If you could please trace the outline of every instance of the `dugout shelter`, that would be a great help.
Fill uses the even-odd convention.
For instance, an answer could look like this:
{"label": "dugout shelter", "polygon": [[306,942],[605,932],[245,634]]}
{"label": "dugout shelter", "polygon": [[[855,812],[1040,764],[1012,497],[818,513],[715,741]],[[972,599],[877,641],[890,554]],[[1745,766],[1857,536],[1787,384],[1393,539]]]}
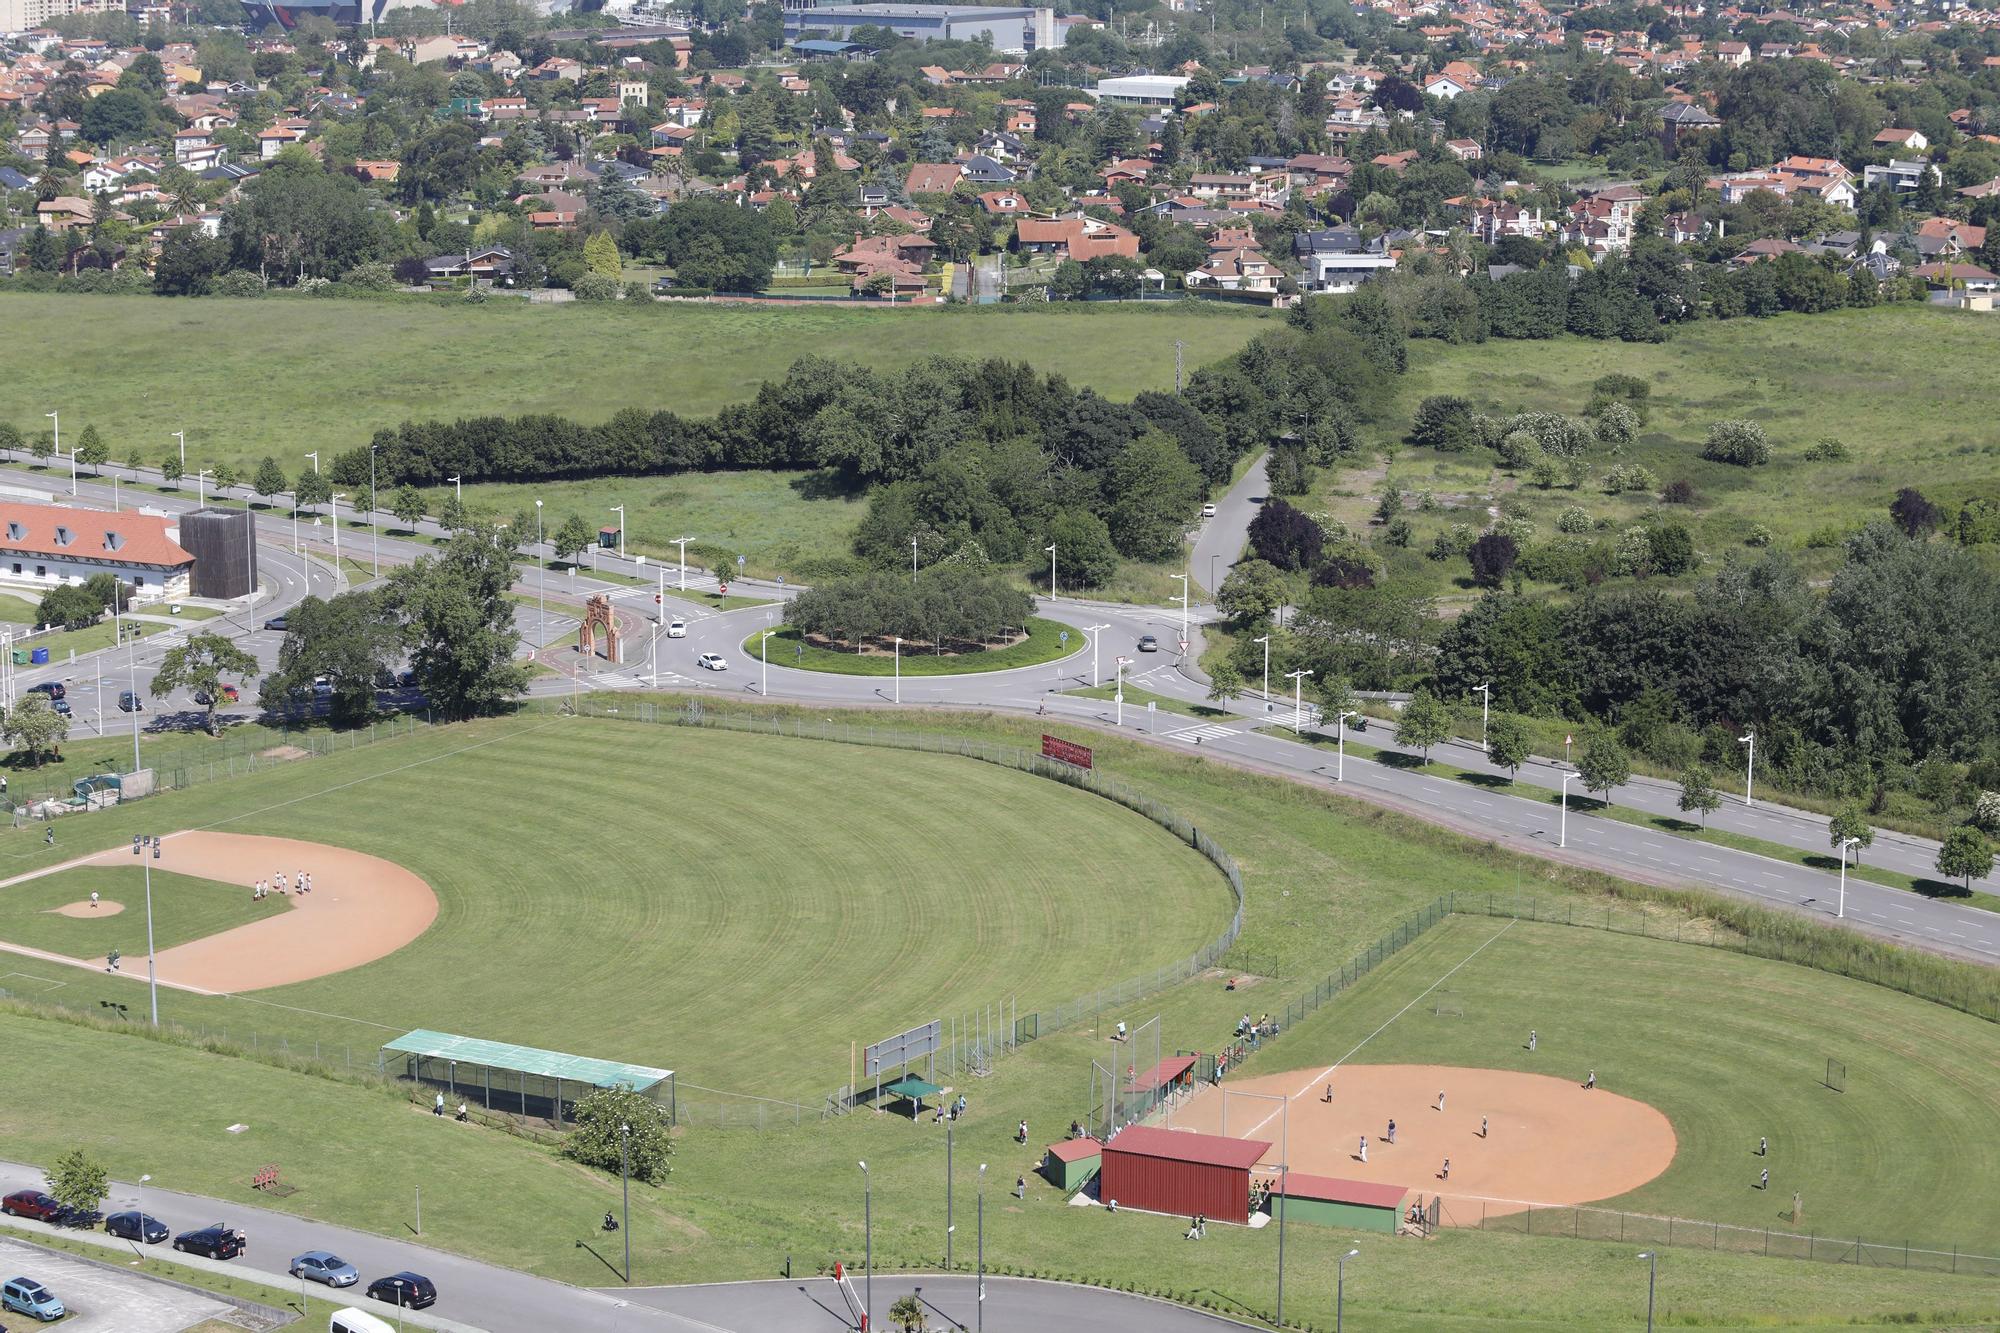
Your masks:
{"label": "dugout shelter", "polygon": [[1269,1208],[1273,1218],[1396,1234],[1410,1190],[1407,1186],[1341,1179],[1288,1171],[1277,1178],[1270,1191]]}
{"label": "dugout shelter", "polygon": [[672,1122],[677,1113],[674,1071],[418,1029],[384,1045],[381,1056],[383,1073],[438,1088],[454,1107],[460,1099],[493,1112],[543,1118],[560,1123],[573,1118],[574,1100],[596,1089],[620,1087],[648,1096]]}
{"label": "dugout shelter", "polygon": [[1107,1202],[1115,1199],[1121,1208],[1131,1207],[1176,1215],[1201,1215],[1220,1222],[1248,1223],[1251,1170],[1272,1148],[1269,1142],[1174,1131],[1143,1125],[1130,1125],[1106,1142],[1102,1147],[1099,1198]]}

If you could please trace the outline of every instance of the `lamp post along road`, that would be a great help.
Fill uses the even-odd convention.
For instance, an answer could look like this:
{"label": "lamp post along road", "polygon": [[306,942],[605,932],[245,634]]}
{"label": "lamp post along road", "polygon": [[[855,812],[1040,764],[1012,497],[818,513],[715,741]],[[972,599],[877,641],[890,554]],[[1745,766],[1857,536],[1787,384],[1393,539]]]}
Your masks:
{"label": "lamp post along road", "polygon": [[[177,430],[170,433],[177,439],[179,450],[179,460],[182,470],[185,471],[185,434],[183,430]],[[316,459],[317,455],[311,455]]]}
{"label": "lamp post along road", "polygon": [[376,519],[379,509],[379,498],[376,479],[376,460],[377,446],[371,443],[369,447],[370,468],[369,521],[371,529],[372,551],[372,577],[379,578],[379,532],[380,526]]}
{"label": "lamp post along road", "polygon": [[1116,667],[1117,679],[1114,695],[1115,703],[1115,725],[1122,728],[1122,707],[1123,701],[1122,678],[1124,668],[1131,659],[1119,655],[1116,659]]}
{"label": "lamp post along road", "polygon": [[1471,687],[1473,691],[1481,693],[1482,697],[1482,735],[1481,748],[1483,753],[1490,753],[1487,739],[1490,704],[1490,682]]}
{"label": "lamp post along road", "polygon": [[205,505],[205,480],[212,470],[204,469],[197,472],[198,492],[198,508]]}
{"label": "lamp post along road", "polygon": [[762,669],[762,681],[759,694],[768,699],[768,639],[778,631],[768,629],[762,632],[759,642],[760,654]]}
{"label": "lamp post along road", "polygon": [[679,548],[679,590],[684,593],[686,589],[686,577],[687,573],[686,558],[686,547],[691,538],[683,537],[674,540]]}
{"label": "lamp post along road", "polygon": [[1845,889],[1848,864],[1848,849],[1858,844],[1860,838],[1850,837],[1842,841],[1839,848],[1841,861],[1840,876],[1839,904],[1836,915],[1838,919],[1844,919]]}
{"label": "lamp post along road", "polygon": [[866,1162],[862,1161],[858,1164],[864,1175],[864,1267],[865,1271],[864,1326],[872,1322],[872,1179]]}
{"label": "lamp post along road", "polygon": [[1337,1259],[1336,1322],[1335,1333],[1341,1333],[1344,1314],[1344,1262],[1359,1255],[1358,1249],[1351,1249]]}
{"label": "lamp post along road", "polygon": [[1058,596],[1057,576],[1056,546],[1053,542],[1045,549],[1051,558],[1051,584],[1050,597],[1052,601]]}
{"label": "lamp post along road", "polygon": [[1755,735],[1753,731],[1739,738],[1739,743],[1745,744],[1748,748],[1746,770],[1746,780],[1745,801],[1746,809],[1753,806],[1753,798]]}
{"label": "lamp post along road", "polygon": [[1270,638],[1268,634],[1252,641],[1263,646],[1262,699],[1268,707],[1270,701],[1269,688]]}
{"label": "lamp post along road", "polygon": [[625,515],[625,505],[611,506],[611,512],[615,512],[618,516],[620,521],[618,532],[618,554],[621,561],[626,557],[624,528],[626,520]]}
{"label": "lamp post along road", "polygon": [[1184,657],[1190,643],[1189,612],[1190,583],[1188,574],[1183,573],[1170,576],[1182,582],[1183,588],[1180,598],[1182,613],[1182,623],[1179,641],[1181,654]]}
{"label": "lamp post along road", "polygon": [[1345,720],[1349,717],[1360,716],[1356,711],[1344,711],[1339,714],[1337,721],[1337,757],[1336,782],[1344,781],[1344,750]]}
{"label": "lamp post along road", "polygon": [[1101,679],[1098,668],[1099,661],[1098,650],[1098,633],[1110,627],[1105,624],[1097,624],[1085,628],[1091,636],[1092,660],[1091,687],[1095,688],[1099,683]]}
{"label": "lamp post along road", "polygon": [[446,479],[455,486],[455,500],[462,506],[462,475],[455,475]]}
{"label": "lamp post along road", "polygon": [[1581,775],[1573,773],[1568,773],[1563,776],[1561,787],[1561,819],[1559,831],[1559,848],[1566,848],[1567,791],[1568,785],[1571,781],[1578,779]]}
{"label": "lamp post along road", "polygon": [[1295,688],[1295,719],[1294,724],[1295,734],[1302,734],[1303,726],[1302,697],[1302,679],[1314,675],[1311,669],[1301,669],[1287,674],[1293,680]]}
{"label": "lamp post along road", "polygon": [[900,704],[900,647],[902,640],[901,636],[895,636],[894,641],[895,663],[894,661],[895,683],[894,703]]}

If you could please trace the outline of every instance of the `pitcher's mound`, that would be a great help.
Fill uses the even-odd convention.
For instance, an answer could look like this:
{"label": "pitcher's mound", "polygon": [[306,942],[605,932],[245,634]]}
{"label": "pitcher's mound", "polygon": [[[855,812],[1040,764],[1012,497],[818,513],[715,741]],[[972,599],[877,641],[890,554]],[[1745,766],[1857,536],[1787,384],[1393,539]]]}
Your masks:
{"label": "pitcher's mound", "polygon": [[123,903],[111,900],[101,900],[95,906],[87,901],[73,902],[48,910],[69,917],[83,918],[116,916],[125,910]]}

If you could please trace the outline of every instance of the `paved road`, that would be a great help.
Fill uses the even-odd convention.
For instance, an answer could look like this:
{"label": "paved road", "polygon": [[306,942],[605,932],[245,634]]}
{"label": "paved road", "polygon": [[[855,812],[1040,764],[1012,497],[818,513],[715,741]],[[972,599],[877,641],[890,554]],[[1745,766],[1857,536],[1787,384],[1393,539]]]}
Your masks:
{"label": "paved road", "polygon": [[1190,565],[1196,579],[1212,598],[1219,590],[1222,581],[1243,551],[1248,528],[1267,495],[1267,474],[1268,454],[1256,460],[1217,502],[1217,514],[1204,522],[1195,542]]}
{"label": "paved road", "polygon": [[[1252,730],[1267,716],[1254,692],[1230,704],[1230,718],[1211,722],[1129,706],[1070,698],[1061,692],[1114,679],[1116,657],[1128,657],[1127,684],[1188,703],[1206,702],[1207,684],[1171,648],[1182,631],[1180,607],[1145,608],[1064,598],[1042,601],[1042,611],[1077,627],[1102,626],[1095,643],[1084,633],[1069,656],[1053,664],[977,675],[888,679],[798,671],[774,659],[767,669],[741,647],[748,636],[782,617],[778,605],[719,612],[673,599],[680,571],[668,570],[669,611],[687,619],[688,637],[633,640],[622,668],[551,653],[570,675],[538,678],[531,691],[538,694],[648,686],[758,696],[768,687],[770,698],[844,705],[897,703],[1046,711],[1054,717],[1095,726],[1119,726],[1137,738],[1192,748],[1300,781],[1331,786],[1338,766],[1326,748]],[[1572,810],[1563,839],[1561,815],[1543,802],[1349,756],[1344,764],[1345,791],[1499,843],[1654,883],[1705,887],[1829,919],[1838,910],[1838,875]],[[2000,963],[2000,915],[1879,885],[1849,875],[1845,918],[1852,927],[1981,961]],[[647,579],[653,589],[525,564],[516,587],[546,599],[551,615],[574,615],[577,600],[599,591],[644,616],[652,616],[660,564],[598,553],[601,568]],[[1827,855],[1824,819],[1760,802],[1746,809],[1738,798],[1711,817],[1712,827]],[[1263,492],[1261,461],[1233,486],[1196,537],[1195,560],[1234,558]],[[1867,860],[1915,875],[1930,875],[1937,845],[1927,840],[1880,830]],[[1613,793],[1619,805],[1676,816],[1672,785],[1640,778]],[[1566,769],[1539,761],[1520,772],[1522,786],[1556,789]],[[385,562],[407,560],[429,548],[385,537],[379,543]],[[1468,769],[1486,768],[1477,747],[1454,745],[1437,755]],[[265,515],[259,526],[269,539],[289,545],[291,524],[285,515]],[[737,590],[782,602],[798,590],[746,581]],[[697,653],[721,652],[731,669],[715,674],[694,667]],[[1170,651],[1139,654],[1139,637],[1150,632]],[[252,635],[254,651],[274,655],[277,637]],[[1382,727],[1369,728],[1369,745],[1395,749]],[[84,483],[84,498],[108,501],[110,488]],[[689,572],[689,588],[714,588],[713,578]],[[1975,886],[2000,893],[2000,878],[1990,877]],[[1197,606],[1190,612],[1196,626],[1214,611]],[[352,534],[345,539],[349,555],[361,547]],[[1287,712],[1281,701],[1269,717],[1281,721]]]}
{"label": "paved road", "polygon": [[[933,1329],[971,1329],[977,1324],[992,1333],[1220,1333],[1254,1326],[1138,1296],[1026,1279],[987,1277],[983,1320],[976,1309],[977,1278],[928,1274],[901,1276],[882,1274],[874,1281],[872,1327],[886,1327],[887,1308],[905,1295],[916,1294],[927,1308]],[[830,1278],[815,1277],[798,1280],[633,1289],[623,1293],[628,1299],[697,1319],[716,1333],[829,1333],[851,1326],[846,1302]],[[864,1301],[867,1284],[859,1277],[853,1282],[857,1299]]]}

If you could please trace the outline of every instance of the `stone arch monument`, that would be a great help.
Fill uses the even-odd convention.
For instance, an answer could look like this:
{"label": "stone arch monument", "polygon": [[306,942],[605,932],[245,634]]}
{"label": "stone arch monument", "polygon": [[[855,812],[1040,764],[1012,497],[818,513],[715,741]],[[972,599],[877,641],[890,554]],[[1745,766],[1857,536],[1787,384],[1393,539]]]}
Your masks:
{"label": "stone arch monument", "polygon": [[620,635],[609,599],[605,594],[590,596],[579,629],[578,649],[586,655],[595,657],[597,632],[601,630],[605,640],[605,657],[610,663],[617,664],[622,662]]}

